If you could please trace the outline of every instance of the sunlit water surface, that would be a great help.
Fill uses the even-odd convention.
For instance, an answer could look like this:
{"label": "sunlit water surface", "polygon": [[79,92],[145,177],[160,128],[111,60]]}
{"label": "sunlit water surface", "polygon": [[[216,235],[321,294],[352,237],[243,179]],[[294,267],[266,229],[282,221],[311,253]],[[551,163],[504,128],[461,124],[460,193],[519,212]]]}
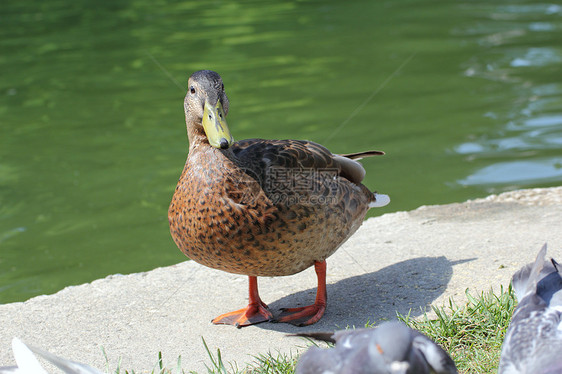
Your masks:
{"label": "sunlit water surface", "polygon": [[391,194],[392,203],[370,215],[416,208],[421,205],[457,202],[507,190],[562,184],[562,6],[528,1],[320,1],[213,1],[209,2],[121,1],[102,2],[36,1],[0,3],[0,268],[0,302],[18,301],[111,274],[137,272],[185,260],[170,238],[167,225],[167,207],[186,157],[187,145],[182,108],[186,79],[191,72],[205,68],[221,72],[231,101],[229,123],[235,138],[296,138],[317,141],[340,153],[382,148],[388,155],[364,161],[369,188]]}

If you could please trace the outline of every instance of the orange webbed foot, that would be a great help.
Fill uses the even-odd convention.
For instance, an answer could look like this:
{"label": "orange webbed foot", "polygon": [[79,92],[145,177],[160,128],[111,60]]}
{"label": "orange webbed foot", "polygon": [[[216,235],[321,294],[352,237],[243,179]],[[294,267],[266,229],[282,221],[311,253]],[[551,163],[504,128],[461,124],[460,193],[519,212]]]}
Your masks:
{"label": "orange webbed foot", "polygon": [[311,305],[303,307],[293,308],[285,308],[281,309],[281,313],[279,317],[274,322],[283,322],[290,323],[297,326],[305,326],[313,324],[319,321],[323,315],[327,306],[323,303],[317,304],[316,303]]}
{"label": "orange webbed foot", "polygon": [[212,320],[212,324],[222,324],[233,325],[238,328],[239,328],[273,320],[273,315],[269,310],[268,306],[260,300],[258,303],[253,303],[242,309],[221,315]]}
{"label": "orange webbed foot", "polygon": [[274,322],[286,322],[298,326],[305,326],[313,324],[319,321],[324,314],[327,303],[326,278],[326,261],[316,261],[314,265],[318,280],[318,285],[315,303],[309,306],[294,308],[283,308],[281,314]]}
{"label": "orange webbed foot", "polygon": [[247,307],[242,309],[221,315],[212,320],[212,324],[222,324],[233,325],[238,328],[252,325],[273,320],[273,316],[268,307],[259,297],[257,281],[257,277],[253,276],[249,276],[249,303]]}

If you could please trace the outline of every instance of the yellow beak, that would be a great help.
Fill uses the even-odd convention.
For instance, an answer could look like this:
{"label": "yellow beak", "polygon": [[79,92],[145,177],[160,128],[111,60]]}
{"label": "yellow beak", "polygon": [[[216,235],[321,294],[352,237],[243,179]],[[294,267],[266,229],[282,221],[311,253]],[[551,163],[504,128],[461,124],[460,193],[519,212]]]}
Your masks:
{"label": "yellow beak", "polygon": [[203,127],[209,142],[212,146],[221,149],[226,149],[230,147],[234,141],[227,124],[224,111],[220,100],[217,100],[217,104],[213,106],[213,105],[206,101],[204,107],[204,112],[202,122]]}

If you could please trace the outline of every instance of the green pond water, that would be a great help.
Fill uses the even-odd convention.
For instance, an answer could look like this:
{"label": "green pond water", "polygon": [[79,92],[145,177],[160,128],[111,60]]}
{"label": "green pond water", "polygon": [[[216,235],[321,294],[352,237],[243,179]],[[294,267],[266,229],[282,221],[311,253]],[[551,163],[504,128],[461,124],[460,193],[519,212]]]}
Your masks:
{"label": "green pond water", "polygon": [[391,195],[391,205],[371,212],[371,216],[433,204],[458,202],[512,189],[562,185],[562,6],[553,2],[519,1],[440,1],[418,0],[345,1],[40,1],[1,1],[0,9],[0,303],[14,302],[112,274],[143,271],[185,260],[168,235],[167,208],[188,151],[182,107],[187,77],[197,69],[213,69],[222,74],[231,103],[228,121],[235,138],[292,138],[313,140],[341,153],[372,149],[385,150],[387,156],[364,160],[367,187]]}

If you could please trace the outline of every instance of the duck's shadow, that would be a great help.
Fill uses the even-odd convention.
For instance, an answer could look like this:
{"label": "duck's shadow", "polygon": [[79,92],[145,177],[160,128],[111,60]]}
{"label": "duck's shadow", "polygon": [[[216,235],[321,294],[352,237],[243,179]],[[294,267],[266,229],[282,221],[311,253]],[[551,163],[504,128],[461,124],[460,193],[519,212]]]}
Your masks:
{"label": "duck's shadow", "polygon": [[[456,264],[474,260],[469,259],[452,262],[442,257],[422,257],[408,260],[388,266],[378,271],[348,278],[327,286],[328,298],[328,305],[325,315],[318,323],[303,328],[284,323],[264,323],[256,326],[266,329],[290,333],[301,331],[329,331],[351,327],[363,327],[368,322],[372,323],[382,320],[396,319],[397,312],[403,315],[417,316],[422,313],[422,308],[429,306],[432,302],[444,292],[452,276],[453,271],[452,266]],[[311,304],[314,300],[316,288],[303,291],[289,295],[269,304],[270,309],[276,316],[282,307],[296,307]]]}

